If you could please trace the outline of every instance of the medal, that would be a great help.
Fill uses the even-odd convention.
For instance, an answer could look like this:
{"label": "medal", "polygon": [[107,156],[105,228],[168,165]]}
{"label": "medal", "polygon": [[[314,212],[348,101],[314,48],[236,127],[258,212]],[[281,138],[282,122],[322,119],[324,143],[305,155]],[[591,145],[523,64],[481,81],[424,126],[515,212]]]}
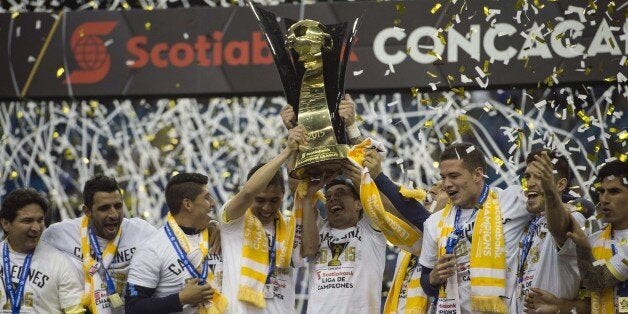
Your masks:
{"label": "medal", "polygon": [[272,284],[266,284],[265,283],[263,291],[265,300],[266,299],[272,299],[274,296]]}
{"label": "medal", "polygon": [[621,313],[628,313],[628,297],[618,297],[618,312]]}
{"label": "medal", "polygon": [[108,298],[110,303],[113,308],[117,308],[123,306],[123,302],[120,296],[116,293],[109,295]]}

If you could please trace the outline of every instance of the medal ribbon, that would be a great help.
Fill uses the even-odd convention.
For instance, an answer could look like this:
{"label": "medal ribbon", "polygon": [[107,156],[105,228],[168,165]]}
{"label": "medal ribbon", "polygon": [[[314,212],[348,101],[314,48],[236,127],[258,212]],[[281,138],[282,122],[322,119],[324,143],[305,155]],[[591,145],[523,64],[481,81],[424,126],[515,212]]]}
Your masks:
{"label": "medal ribbon", "polygon": [[165,231],[167,236],[180,259],[184,265],[186,269],[192,278],[197,278],[200,280],[198,284],[203,285],[206,283],[208,273],[209,263],[207,255],[203,256],[202,272],[200,274],[197,270],[191,263],[174,233],[168,222],[164,226]]}
{"label": "medal ribbon", "polygon": [[534,237],[539,226],[539,222],[542,216],[537,216],[531,221],[528,227],[527,233],[523,239],[521,243],[522,243],[521,248],[521,253],[519,258],[518,271],[518,283],[522,283],[523,279],[525,262],[531,248]]}
{"label": "medal ribbon", "polygon": [[[452,238],[451,242],[452,248],[456,246],[457,242],[459,241],[463,234],[463,227],[459,225],[459,222],[461,214],[461,210],[458,206],[455,216],[454,223],[454,230],[451,232],[456,236]],[[473,218],[477,212],[482,206],[486,200],[488,195],[489,190],[489,186],[486,184],[484,184],[478,203],[473,209],[473,212],[469,220],[473,219]]]}
{"label": "medal ribbon", "polygon": [[107,288],[107,294],[110,296],[116,293],[115,284],[112,277],[107,268],[104,264],[102,256],[102,252],[92,227],[88,228],[88,233],[90,241],[90,245],[96,257],[96,262],[101,264],[105,275],[105,279]]}
{"label": "medal ribbon", "polygon": [[18,314],[20,311],[22,299],[23,298],[26,281],[30,270],[30,266],[33,254],[32,252],[26,255],[22,269],[20,273],[19,278],[17,290],[14,289],[13,283],[10,276],[11,272],[10,263],[10,255],[8,246],[8,242],[5,242],[3,249],[3,261],[4,271],[3,271],[6,295],[10,299],[12,314]]}

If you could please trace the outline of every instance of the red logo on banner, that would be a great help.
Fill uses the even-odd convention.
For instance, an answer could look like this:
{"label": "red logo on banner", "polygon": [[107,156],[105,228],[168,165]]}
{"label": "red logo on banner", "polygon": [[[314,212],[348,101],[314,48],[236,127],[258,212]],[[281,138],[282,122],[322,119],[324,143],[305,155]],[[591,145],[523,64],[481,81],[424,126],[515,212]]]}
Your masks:
{"label": "red logo on banner", "polygon": [[77,64],[82,69],[72,71],[69,76],[69,79],[65,80],[63,84],[92,84],[100,82],[108,73],[111,65],[111,58],[100,35],[108,35],[116,25],[117,21],[105,21],[103,22],[87,22],[80,25],[74,30],[71,39],[71,49]]}

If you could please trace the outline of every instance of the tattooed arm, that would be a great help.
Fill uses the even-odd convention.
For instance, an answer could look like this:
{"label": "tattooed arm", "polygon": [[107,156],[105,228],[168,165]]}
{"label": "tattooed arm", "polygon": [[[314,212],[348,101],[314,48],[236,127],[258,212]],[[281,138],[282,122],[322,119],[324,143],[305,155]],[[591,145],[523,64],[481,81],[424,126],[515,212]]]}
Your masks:
{"label": "tattooed arm", "polygon": [[620,281],[611,273],[606,264],[600,265],[594,265],[595,259],[592,253],[592,248],[586,235],[572,216],[571,231],[567,232],[567,236],[572,239],[576,245],[577,261],[581,277],[581,281],[584,287],[592,291],[597,291],[617,285]]}
{"label": "tattooed arm", "polygon": [[578,265],[583,286],[592,291],[597,291],[617,285],[620,281],[613,275],[606,265],[607,264],[594,266],[594,256],[593,258],[591,247],[586,247],[576,246]]}

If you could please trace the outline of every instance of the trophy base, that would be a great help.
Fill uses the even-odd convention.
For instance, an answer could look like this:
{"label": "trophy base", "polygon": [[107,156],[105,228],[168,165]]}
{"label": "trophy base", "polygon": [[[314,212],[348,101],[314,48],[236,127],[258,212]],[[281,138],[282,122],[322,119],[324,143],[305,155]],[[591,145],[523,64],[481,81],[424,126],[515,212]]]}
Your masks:
{"label": "trophy base", "polygon": [[319,178],[324,174],[328,175],[340,172],[344,164],[348,162],[347,155],[349,149],[347,145],[340,144],[336,145],[330,145],[304,149],[298,153],[295,169],[290,172],[291,177],[299,180],[309,178]]}
{"label": "trophy base", "polygon": [[328,266],[341,266],[341,262],[338,260],[331,260],[328,262]]}

